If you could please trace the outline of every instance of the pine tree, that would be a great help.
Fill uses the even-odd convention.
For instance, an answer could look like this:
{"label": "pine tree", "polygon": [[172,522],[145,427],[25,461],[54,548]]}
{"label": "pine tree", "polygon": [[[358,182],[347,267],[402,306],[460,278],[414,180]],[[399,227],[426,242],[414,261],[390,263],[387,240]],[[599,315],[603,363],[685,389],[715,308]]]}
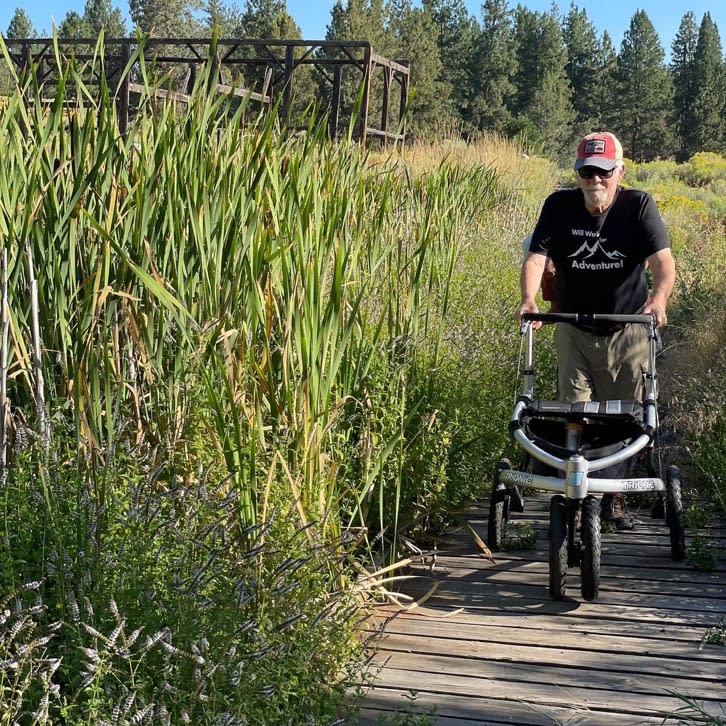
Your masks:
{"label": "pine tree", "polygon": [[129,0],[129,11],[131,18],[137,29],[143,33],[156,37],[192,37],[195,33],[197,25],[192,13],[189,0]]}
{"label": "pine tree", "polygon": [[216,33],[218,37],[226,38],[237,35],[242,23],[242,13],[236,5],[229,7],[221,0],[207,0],[203,3],[202,10],[205,17],[203,25],[202,31],[206,36],[210,36]]}
{"label": "pine tree", "polygon": [[[27,13],[21,8],[16,8],[4,36],[8,49],[12,52],[19,52],[19,47],[11,42],[14,39],[18,39],[33,38],[37,37],[37,33]],[[0,62],[0,95],[6,95],[10,94],[15,85],[15,81],[12,77],[10,70],[4,63]]]}
{"label": "pine tree", "polygon": [[116,38],[125,37],[127,33],[124,19],[119,8],[113,6],[111,0],[87,0],[84,9],[83,19],[87,25],[91,37],[97,37],[103,29],[106,38]]}
{"label": "pine tree", "polygon": [[395,59],[404,59],[410,62],[410,88],[412,100],[410,114],[407,124],[407,137],[412,138],[424,138],[430,135],[440,136],[449,119],[448,88],[440,80],[442,65],[438,49],[436,28],[430,15],[422,8],[412,6],[411,0],[394,0],[391,6],[391,14],[388,28],[391,41],[390,55]]}
{"label": "pine tree", "polygon": [[[381,0],[347,0],[344,7],[342,0],[337,0],[331,11],[331,20],[327,27],[326,40],[335,41],[367,41],[378,54],[386,55],[391,44],[388,32],[387,10]],[[341,112],[339,118],[339,128],[343,128],[349,121],[360,93],[363,76],[351,66],[345,66],[342,71],[341,88]],[[369,99],[369,119],[380,118],[382,91],[382,79],[378,76],[372,78]],[[346,55],[342,50],[325,48],[320,51],[319,56],[345,59]],[[324,80],[319,87],[319,98],[330,100],[331,86],[328,80]]]}
{"label": "pine tree", "polygon": [[572,102],[575,113],[574,136],[579,137],[600,126],[599,106],[593,102],[598,96],[606,75],[605,68],[600,65],[601,58],[600,45],[596,32],[585,11],[577,8],[573,2],[563,24],[563,34],[567,52],[566,72],[572,88]]}
{"label": "pine tree", "polygon": [[700,27],[694,61],[694,73],[696,80],[696,91],[694,99],[692,119],[686,133],[686,151],[689,155],[697,151],[711,151],[719,153],[724,152],[726,144],[725,122],[723,114],[725,103],[725,82],[724,67],[720,37],[716,26],[711,19],[710,13],[705,12]]}
{"label": "pine tree", "polygon": [[8,39],[15,39],[32,38],[37,37],[37,33],[33,26],[32,22],[24,9],[20,8],[16,8],[8,26],[5,36]]}
{"label": "pine tree", "polygon": [[618,84],[621,107],[619,136],[623,144],[626,155],[638,162],[670,157],[675,148],[670,120],[673,94],[672,81],[664,62],[665,54],[651,21],[644,11],[636,11],[625,34],[618,60]]}
{"label": "pine tree", "polygon": [[609,34],[604,31],[597,52],[598,83],[592,90],[592,115],[593,127],[588,131],[607,130],[619,128],[622,109],[618,93],[618,56]]}
{"label": "pine tree", "polygon": [[472,102],[474,95],[475,80],[473,76],[473,68],[470,60],[473,54],[475,39],[479,31],[478,23],[469,13],[463,0],[422,0],[422,6],[432,19],[437,30],[437,42],[442,65],[440,80],[443,86],[451,88],[451,100],[455,108],[455,112],[469,130],[474,124]]}
{"label": "pine tree", "polygon": [[64,18],[58,28],[58,36],[61,38],[89,38],[91,34],[87,24],[82,16],[75,11],[69,11]]}
{"label": "pine tree", "polygon": [[678,151],[677,155],[680,161],[686,159],[692,151],[687,148],[687,139],[690,130],[694,125],[693,113],[697,89],[696,64],[695,60],[699,34],[693,11],[689,11],[682,18],[678,31],[672,44],[670,69],[674,85],[674,129]]}
{"label": "pine tree", "polygon": [[472,104],[472,113],[475,124],[479,128],[503,133],[512,119],[508,106],[515,89],[513,78],[517,66],[511,13],[507,0],[485,0],[481,10],[483,14],[481,32],[477,35],[472,60],[474,71],[474,96]]}
{"label": "pine tree", "polygon": [[261,39],[301,39],[301,30],[287,10],[286,0],[247,0],[246,7],[242,17],[242,33],[245,37]]}
{"label": "pine tree", "polygon": [[566,73],[567,53],[564,43],[562,28],[554,10],[548,13],[532,12],[519,5],[515,13],[515,34],[518,53],[518,69],[515,77],[517,88],[514,109],[518,116],[517,125],[512,130],[525,132],[533,143],[541,145],[543,153],[554,159],[569,158],[575,113],[571,101],[571,87]]}

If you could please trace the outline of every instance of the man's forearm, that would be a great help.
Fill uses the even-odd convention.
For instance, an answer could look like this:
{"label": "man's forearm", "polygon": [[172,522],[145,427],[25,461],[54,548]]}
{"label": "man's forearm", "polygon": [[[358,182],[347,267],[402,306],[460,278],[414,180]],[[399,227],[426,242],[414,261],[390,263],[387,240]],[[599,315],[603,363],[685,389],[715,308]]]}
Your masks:
{"label": "man's forearm", "polygon": [[527,303],[534,304],[536,295],[540,286],[546,260],[545,256],[534,253],[530,253],[525,260],[522,266],[520,277],[520,282],[521,304]]}

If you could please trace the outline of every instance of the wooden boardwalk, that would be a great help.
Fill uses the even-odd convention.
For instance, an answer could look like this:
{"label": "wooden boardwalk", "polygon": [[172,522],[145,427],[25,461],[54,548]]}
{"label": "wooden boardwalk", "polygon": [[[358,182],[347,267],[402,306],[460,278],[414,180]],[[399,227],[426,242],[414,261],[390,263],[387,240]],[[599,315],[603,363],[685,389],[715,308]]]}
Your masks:
{"label": "wooden boardwalk", "polygon": [[[726,721],[726,646],[702,642],[709,628],[726,629],[726,531],[723,520],[700,533],[721,546],[721,561],[716,572],[699,572],[687,563],[671,562],[667,527],[644,511],[636,514],[636,530],[603,535],[600,595],[592,604],[581,599],[579,569],[568,570],[567,599],[554,603],[548,595],[547,495],[527,499],[525,514],[513,514],[510,527],[527,521],[537,532],[535,549],[499,552],[490,563],[465,526],[446,535],[439,544],[435,562],[430,554],[413,567],[418,577],[407,582],[402,591],[420,599],[439,580],[439,587],[423,604],[407,609],[389,605],[379,607],[377,619],[384,632],[375,655],[376,678],[356,724],[403,723],[448,726],[591,724],[601,726],[696,723],[694,716],[701,712]],[[484,508],[468,513],[467,522],[486,540],[487,512]],[[682,697],[693,699],[698,710],[688,707]]]}

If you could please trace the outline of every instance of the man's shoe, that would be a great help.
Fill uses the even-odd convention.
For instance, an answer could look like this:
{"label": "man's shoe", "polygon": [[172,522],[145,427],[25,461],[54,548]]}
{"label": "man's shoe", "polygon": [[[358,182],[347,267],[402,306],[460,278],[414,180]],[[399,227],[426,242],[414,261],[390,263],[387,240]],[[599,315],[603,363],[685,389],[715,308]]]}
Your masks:
{"label": "man's shoe", "polygon": [[602,529],[608,532],[615,531],[631,530],[635,528],[635,524],[632,516],[628,515],[613,517],[605,517],[601,518]]}

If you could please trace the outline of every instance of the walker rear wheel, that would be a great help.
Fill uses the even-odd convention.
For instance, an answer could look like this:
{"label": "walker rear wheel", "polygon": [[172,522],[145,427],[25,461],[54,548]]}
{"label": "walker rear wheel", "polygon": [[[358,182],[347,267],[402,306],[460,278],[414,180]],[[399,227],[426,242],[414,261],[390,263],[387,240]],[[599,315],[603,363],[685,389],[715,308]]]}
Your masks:
{"label": "walker rear wheel", "polygon": [[507,523],[509,516],[510,495],[506,487],[500,483],[499,476],[500,471],[513,468],[511,462],[504,458],[499,460],[495,475],[491,494],[488,524],[488,536],[487,545],[492,552],[498,552],[504,548]]}
{"label": "walker rear wheel", "polygon": [[686,556],[685,532],[683,520],[683,508],[681,494],[681,482],[680,471],[677,466],[669,466],[666,472],[666,510],[665,515],[666,523],[669,528],[672,560],[682,561]]}
{"label": "walker rear wheel", "polygon": [[588,496],[583,500],[581,514],[581,532],[582,544],[580,565],[581,569],[581,589],[583,600],[592,601],[596,599],[599,591],[600,579],[601,542],[600,503],[598,499],[592,496]]}
{"label": "walker rear wheel", "polygon": [[549,590],[552,600],[561,600],[565,597],[568,555],[567,520],[567,501],[563,495],[553,495],[550,501],[549,546]]}

